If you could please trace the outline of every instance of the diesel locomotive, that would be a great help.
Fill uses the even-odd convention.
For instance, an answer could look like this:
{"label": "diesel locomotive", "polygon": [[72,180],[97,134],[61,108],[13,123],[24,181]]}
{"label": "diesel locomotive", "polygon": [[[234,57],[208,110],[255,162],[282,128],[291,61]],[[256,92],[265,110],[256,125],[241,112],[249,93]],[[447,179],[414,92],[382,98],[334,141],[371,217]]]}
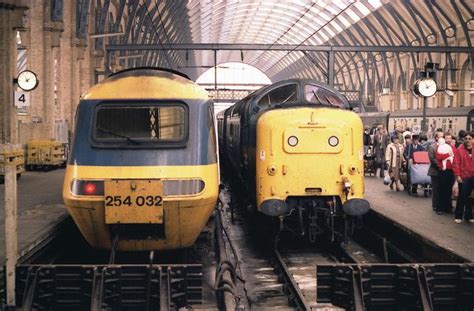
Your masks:
{"label": "diesel locomotive", "polygon": [[192,245],[203,228],[215,207],[218,195],[218,181],[217,146],[212,102],[205,91],[182,74],[170,70],[147,68],[137,68],[116,73],[84,93],[78,106],[71,152],[67,165],[63,188],[63,197],[70,214],[88,243],[95,248],[129,251],[159,250],[185,248]]}
{"label": "diesel locomotive", "polygon": [[280,220],[280,228],[287,228],[302,235],[307,235],[313,243],[319,233],[327,232],[328,226],[334,234],[335,223],[345,215],[360,216],[370,209],[369,203],[363,199],[364,189],[363,144],[362,140],[363,126],[360,117],[350,109],[347,99],[335,90],[311,80],[296,79],[279,82],[258,90],[217,115],[221,162],[225,162],[232,175],[238,178],[251,199],[249,203],[260,213]]}

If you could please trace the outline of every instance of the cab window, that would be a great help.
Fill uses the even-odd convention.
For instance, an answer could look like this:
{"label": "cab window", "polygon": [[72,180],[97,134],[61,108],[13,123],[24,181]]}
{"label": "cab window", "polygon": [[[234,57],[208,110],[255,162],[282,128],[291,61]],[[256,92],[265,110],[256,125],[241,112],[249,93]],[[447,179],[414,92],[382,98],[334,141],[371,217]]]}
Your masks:
{"label": "cab window", "polygon": [[257,104],[262,107],[266,107],[278,104],[283,104],[287,102],[293,102],[297,100],[297,84],[288,84],[290,85],[285,85],[274,90],[263,96]]}
{"label": "cab window", "polygon": [[308,102],[322,104],[322,105],[333,106],[343,108],[347,107],[346,106],[343,100],[335,93],[329,90],[319,86],[311,84],[307,84],[305,87],[305,98]]}
{"label": "cab window", "polygon": [[182,104],[153,104],[145,105],[135,104],[131,105],[123,104],[105,104],[97,106],[95,117],[93,132],[93,137],[95,141],[102,143],[123,143],[131,145],[143,143],[151,143],[182,142],[186,140],[188,135],[188,111],[186,106]]}

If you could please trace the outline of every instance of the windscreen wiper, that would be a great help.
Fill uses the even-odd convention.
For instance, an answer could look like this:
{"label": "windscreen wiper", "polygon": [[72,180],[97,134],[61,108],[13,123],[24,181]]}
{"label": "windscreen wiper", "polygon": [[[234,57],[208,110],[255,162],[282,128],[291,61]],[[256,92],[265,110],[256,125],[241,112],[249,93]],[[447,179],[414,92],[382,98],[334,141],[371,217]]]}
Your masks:
{"label": "windscreen wiper", "polygon": [[316,91],[312,90],[313,93],[315,97],[315,98],[320,102],[318,103],[323,105],[323,102],[322,102],[320,97],[318,96]]}
{"label": "windscreen wiper", "polygon": [[140,144],[140,142],[127,136],[123,135],[120,134],[115,132],[104,129],[100,127],[97,127],[97,130],[102,131],[100,132],[111,134],[116,136],[117,137],[124,138],[128,140],[130,142],[136,144]]}
{"label": "windscreen wiper", "polygon": [[296,92],[292,92],[283,102],[282,100],[282,104],[285,103],[292,98],[295,93]]}

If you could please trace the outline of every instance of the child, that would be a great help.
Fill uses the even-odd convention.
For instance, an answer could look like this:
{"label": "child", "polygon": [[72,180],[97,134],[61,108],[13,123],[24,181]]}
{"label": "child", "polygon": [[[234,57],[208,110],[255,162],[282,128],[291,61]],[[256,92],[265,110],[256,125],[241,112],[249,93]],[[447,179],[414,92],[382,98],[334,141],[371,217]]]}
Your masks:
{"label": "child", "polygon": [[[438,165],[440,169],[444,171],[448,168],[452,168],[452,164],[454,159],[454,156],[453,151],[451,146],[447,144],[444,138],[440,138],[438,141],[439,145],[437,149],[437,153],[442,156],[438,158]],[[449,165],[447,165],[448,163],[449,161]]]}

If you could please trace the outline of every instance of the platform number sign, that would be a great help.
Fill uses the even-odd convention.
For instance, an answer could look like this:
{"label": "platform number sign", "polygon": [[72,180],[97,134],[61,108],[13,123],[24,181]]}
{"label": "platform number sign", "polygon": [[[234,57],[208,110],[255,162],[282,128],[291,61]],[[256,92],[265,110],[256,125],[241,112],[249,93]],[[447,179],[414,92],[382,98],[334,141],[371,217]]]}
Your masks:
{"label": "platform number sign", "polygon": [[30,106],[30,93],[25,91],[15,91],[14,94],[14,100],[15,106],[19,108],[28,107]]}

